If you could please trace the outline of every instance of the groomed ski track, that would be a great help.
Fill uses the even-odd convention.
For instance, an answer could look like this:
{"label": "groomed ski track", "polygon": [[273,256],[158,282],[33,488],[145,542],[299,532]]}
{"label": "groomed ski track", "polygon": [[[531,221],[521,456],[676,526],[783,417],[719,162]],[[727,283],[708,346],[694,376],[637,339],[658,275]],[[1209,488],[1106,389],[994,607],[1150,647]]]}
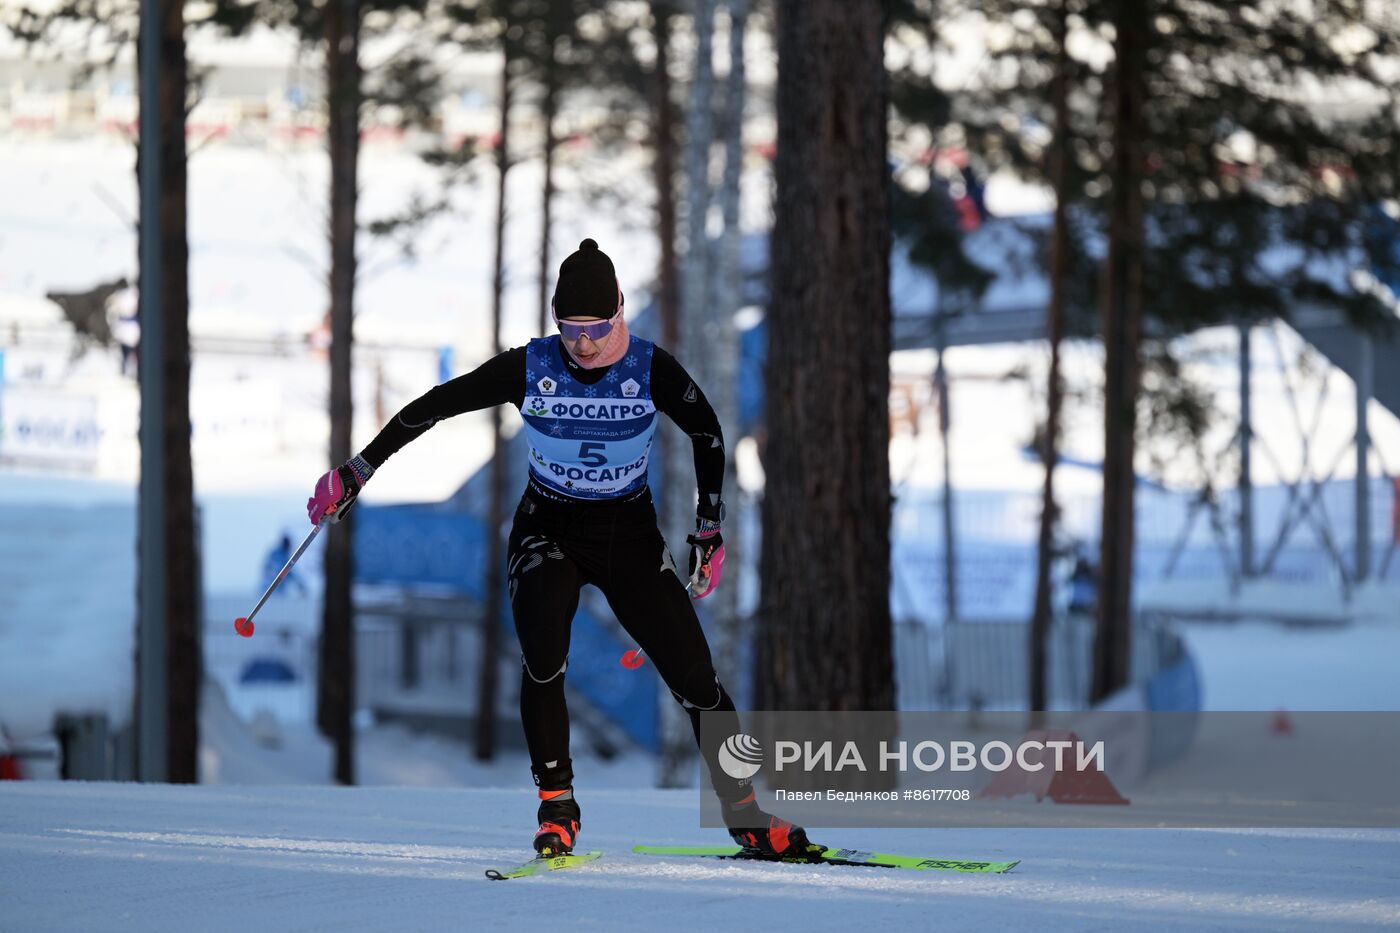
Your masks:
{"label": "groomed ski track", "polygon": [[530,790],[207,786],[9,782],[0,785],[0,931],[214,931],[597,930],[612,931],[794,929],[886,930],[1375,929],[1400,926],[1400,830],[831,830],[812,834],[828,844],[951,858],[1024,860],[1007,875],[968,875],[646,857],[630,853],[632,844],[723,844],[723,833],[699,828],[695,791],[580,788],[584,845],[606,852],[596,864],[501,885],[485,879],[484,870],[517,864],[526,850],[535,809]]}

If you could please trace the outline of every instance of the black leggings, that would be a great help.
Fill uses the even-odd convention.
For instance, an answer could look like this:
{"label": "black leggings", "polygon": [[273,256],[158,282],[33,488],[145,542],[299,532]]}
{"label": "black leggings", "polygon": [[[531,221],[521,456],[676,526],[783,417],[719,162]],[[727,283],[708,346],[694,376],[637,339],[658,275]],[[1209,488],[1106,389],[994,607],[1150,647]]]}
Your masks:
{"label": "black leggings", "polygon": [[[734,703],[716,677],[709,647],[678,568],[663,541],[649,493],[626,502],[556,503],[530,490],[521,500],[509,540],[508,579],[513,616],[522,651],[521,714],[536,783],[546,791],[570,786],[569,721],[564,688],[572,622],[584,583],[599,587],[625,631],[635,640],[679,703],[687,710],[699,744],[699,712],[712,710],[728,713],[734,727],[713,731],[722,737],[741,731]],[[718,797],[732,803],[750,790],[726,776],[717,764],[718,744],[713,748],[702,748]]]}

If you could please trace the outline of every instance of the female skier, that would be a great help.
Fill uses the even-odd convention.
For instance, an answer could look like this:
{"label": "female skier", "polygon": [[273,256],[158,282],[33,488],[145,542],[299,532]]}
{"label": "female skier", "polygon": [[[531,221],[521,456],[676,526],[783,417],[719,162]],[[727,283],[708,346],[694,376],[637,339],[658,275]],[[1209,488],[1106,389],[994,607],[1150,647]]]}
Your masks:
{"label": "female skier", "polygon": [[[692,440],[699,493],[695,533],[690,536],[689,578],[695,599],[709,595],[719,582],[724,560],[721,490],[725,461],[721,427],[713,408],[679,363],[661,348],[629,334],[614,265],[590,238],[561,264],[552,306],[559,333],[503,352],[475,370],[436,387],[407,405],[357,456],[321,477],[307,508],[313,524],[342,517],[369,478],[394,453],[442,419],[508,402],[521,411],[529,450],[529,478],[515,515],[508,548],[508,591],[522,655],[521,716],[540,802],[534,849],[545,857],[571,852],[577,841],[581,811],[574,795],[564,686],[571,626],[583,583],[600,588],[622,626],[652,661],[675,699],[686,709],[700,743],[699,711],[720,711],[733,720],[731,728],[710,731],[729,736],[741,731],[735,706],[716,676],[703,630],[659,529],[646,475],[657,411],[668,415]],[[731,837],[754,854],[772,858],[820,852],[799,827],[760,810],[749,782],[733,780],[718,766],[718,745],[702,749]]]}

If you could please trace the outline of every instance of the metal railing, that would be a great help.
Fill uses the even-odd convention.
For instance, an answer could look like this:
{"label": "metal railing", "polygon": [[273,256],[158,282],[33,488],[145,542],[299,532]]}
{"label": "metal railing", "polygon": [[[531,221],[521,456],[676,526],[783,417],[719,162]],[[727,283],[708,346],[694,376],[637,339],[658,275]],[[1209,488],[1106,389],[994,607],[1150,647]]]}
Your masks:
{"label": "metal railing", "polygon": [[[1029,622],[1017,620],[958,622],[947,625],[930,625],[918,620],[896,622],[894,642],[898,706],[903,710],[938,709],[961,710],[1025,710],[1029,701]],[[1091,663],[1095,624],[1092,616],[1070,613],[1053,618],[1048,637],[1047,684],[1048,705],[1053,709],[1071,710],[1087,708],[1091,684]],[[1133,682],[1144,682],[1177,657],[1171,647],[1176,638],[1160,619],[1139,619],[1134,629],[1132,667]]]}

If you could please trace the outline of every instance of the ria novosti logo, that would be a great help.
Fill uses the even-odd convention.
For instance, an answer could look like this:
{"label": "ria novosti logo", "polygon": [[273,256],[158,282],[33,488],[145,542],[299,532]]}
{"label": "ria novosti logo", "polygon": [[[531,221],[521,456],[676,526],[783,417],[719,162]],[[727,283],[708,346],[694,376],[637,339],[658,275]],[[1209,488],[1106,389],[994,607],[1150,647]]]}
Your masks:
{"label": "ria novosti logo", "polygon": [[739,733],[728,737],[719,749],[718,758],[720,766],[725,773],[736,780],[746,780],[752,778],[762,767],[762,748],[759,742],[749,734]]}

